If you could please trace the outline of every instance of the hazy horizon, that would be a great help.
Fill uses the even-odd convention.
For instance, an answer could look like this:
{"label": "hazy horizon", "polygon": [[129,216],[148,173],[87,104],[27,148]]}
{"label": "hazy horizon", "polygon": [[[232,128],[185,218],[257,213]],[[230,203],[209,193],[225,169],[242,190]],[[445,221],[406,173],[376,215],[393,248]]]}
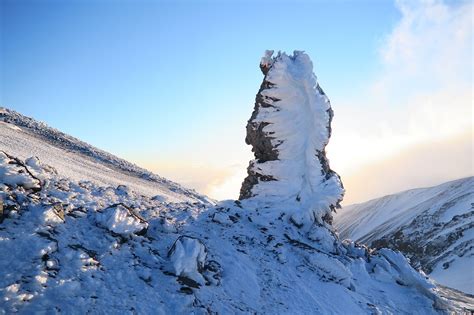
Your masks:
{"label": "hazy horizon", "polygon": [[[346,188],[345,205],[416,187],[430,186],[454,179],[473,175],[472,46],[472,1],[377,2],[365,1],[357,4],[319,1],[303,1],[293,5],[284,1],[268,7],[268,1],[246,2],[141,2],[133,6],[126,0],[115,6],[105,1],[60,3],[53,1],[4,1],[1,5],[1,72],[0,105],[11,108],[98,147],[216,199],[236,199],[251,157],[250,146],[244,145],[245,125],[253,110],[254,98],[263,77],[258,68],[258,62],[265,49],[304,50],[311,56],[319,82],[331,101],[335,113],[332,137],[327,149],[332,169],[339,173]],[[261,12],[277,15],[284,23],[267,26]]]}

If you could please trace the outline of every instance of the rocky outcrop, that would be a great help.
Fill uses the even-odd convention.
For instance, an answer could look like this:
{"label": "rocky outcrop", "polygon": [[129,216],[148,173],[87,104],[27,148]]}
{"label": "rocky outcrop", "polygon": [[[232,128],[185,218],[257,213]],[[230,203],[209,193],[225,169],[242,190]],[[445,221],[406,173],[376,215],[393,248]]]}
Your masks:
{"label": "rocky outcrop", "polygon": [[[252,146],[255,157],[249,164],[248,175],[241,186],[240,199],[256,198],[263,201],[279,203],[284,202],[294,203],[299,207],[321,213],[322,208],[331,209],[338,207],[343,195],[343,187],[338,175],[330,168],[325,149],[330,137],[333,113],[328,99],[318,83],[312,71],[312,63],[305,53],[296,51],[290,56],[280,52],[273,58],[273,51],[267,51],[260,64],[264,78],[257,95],[253,112],[247,124],[246,143]],[[330,210],[321,215],[330,221]],[[326,204],[321,204],[321,200],[328,200]]]}

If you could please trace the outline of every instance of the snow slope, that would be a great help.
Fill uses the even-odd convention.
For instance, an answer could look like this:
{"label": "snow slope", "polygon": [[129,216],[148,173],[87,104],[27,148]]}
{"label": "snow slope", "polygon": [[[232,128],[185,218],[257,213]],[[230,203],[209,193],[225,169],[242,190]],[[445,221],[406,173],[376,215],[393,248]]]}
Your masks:
{"label": "snow slope", "polygon": [[24,116],[14,111],[4,108],[0,108],[0,149],[23,159],[33,156],[38,157],[42,162],[55,168],[60,175],[77,180],[89,180],[97,184],[116,186],[126,183],[129,188],[147,196],[158,196],[169,201],[179,202],[186,201],[207,203],[211,201],[206,197],[143,169],[74,138],[33,119]]}
{"label": "snow slope", "polygon": [[473,247],[474,243],[474,176],[442,184],[435,187],[416,189],[372,200],[365,203],[344,207],[335,217],[335,225],[342,238],[349,238],[376,248],[387,247],[402,251],[410,259],[413,266],[422,269],[441,284],[458,289],[467,293],[474,294],[474,255]]}

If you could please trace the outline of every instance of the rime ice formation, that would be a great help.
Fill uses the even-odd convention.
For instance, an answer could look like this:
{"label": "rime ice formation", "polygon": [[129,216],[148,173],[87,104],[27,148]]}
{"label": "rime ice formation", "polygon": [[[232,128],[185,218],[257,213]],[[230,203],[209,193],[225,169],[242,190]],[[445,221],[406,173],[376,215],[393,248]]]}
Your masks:
{"label": "rime ice formation", "polygon": [[257,95],[254,110],[247,126],[246,143],[252,145],[255,159],[250,162],[248,169],[248,176],[241,186],[240,199],[251,199],[274,205],[285,204],[293,214],[292,219],[302,224],[307,221],[331,221],[331,210],[338,207],[344,192],[339,176],[330,169],[325,151],[331,132],[331,122],[333,115],[329,100],[319,85],[313,71],[313,65],[308,55],[297,50],[290,56],[284,53],[279,53],[273,58],[273,51],[267,51],[261,61],[260,68],[265,76]]}

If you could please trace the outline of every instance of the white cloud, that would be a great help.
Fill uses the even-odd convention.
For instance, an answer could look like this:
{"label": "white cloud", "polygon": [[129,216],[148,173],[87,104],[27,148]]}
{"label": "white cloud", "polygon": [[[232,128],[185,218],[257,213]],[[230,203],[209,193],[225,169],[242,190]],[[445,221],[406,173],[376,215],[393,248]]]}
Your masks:
{"label": "white cloud", "polygon": [[474,175],[472,155],[472,133],[465,133],[454,137],[440,141],[428,142],[411,147],[386,159],[371,163],[357,169],[355,173],[345,177],[344,184],[348,187],[344,201],[345,205],[369,200],[375,197],[386,195],[413,188],[432,186],[447,181]]}
{"label": "white cloud", "polygon": [[[362,90],[358,98],[347,100],[338,100],[333,130],[334,134],[329,146],[332,167],[344,177],[352,176],[361,167],[371,163],[391,158],[399,152],[420,144],[450,138],[472,129],[472,92],[473,88],[472,75],[472,49],[473,41],[472,24],[473,2],[467,1],[448,5],[439,1],[398,1],[397,5],[402,15],[401,20],[383,42],[380,48],[381,70],[366,90]],[[384,179],[379,177],[380,185],[384,185]],[[443,156],[457,159],[444,152]],[[407,181],[405,186],[409,187],[411,183]]]}

